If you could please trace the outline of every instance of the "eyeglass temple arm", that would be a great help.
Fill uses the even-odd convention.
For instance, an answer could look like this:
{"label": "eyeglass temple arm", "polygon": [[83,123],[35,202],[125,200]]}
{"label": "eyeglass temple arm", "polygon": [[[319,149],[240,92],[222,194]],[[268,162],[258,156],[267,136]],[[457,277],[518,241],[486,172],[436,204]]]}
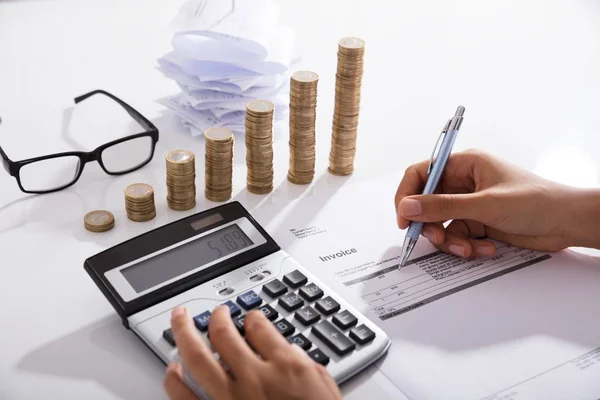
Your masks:
{"label": "eyeglass temple arm", "polygon": [[76,104],[96,94],[103,94],[112,99],[122,106],[128,113],[134,119],[147,130],[151,130],[155,131],[158,129],[151,122],[140,113],[128,104],[123,101],[110,93],[103,90],[95,90],[80,96],[76,97],[74,100]]}
{"label": "eyeglass temple arm", "polygon": [[[11,161],[1,147],[0,148],[0,156],[2,159],[2,163],[5,170],[10,174],[10,165]],[[0,119],[0,124],[2,121],[0,117]]]}

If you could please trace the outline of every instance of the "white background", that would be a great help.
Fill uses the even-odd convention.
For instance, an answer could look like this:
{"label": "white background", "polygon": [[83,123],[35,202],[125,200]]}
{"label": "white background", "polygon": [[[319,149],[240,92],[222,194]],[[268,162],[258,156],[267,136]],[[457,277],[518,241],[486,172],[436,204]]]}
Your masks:
{"label": "white background", "polygon": [[[83,270],[83,261],[93,254],[150,229],[214,205],[203,198],[203,141],[189,136],[156,100],[178,90],[156,70],[156,60],[170,49],[171,32],[167,28],[181,1],[0,0],[0,146],[15,160],[61,151],[88,150],[138,129],[111,102],[93,98],[74,108],[72,98],[97,88],[113,92],[149,118],[160,128],[160,141],[152,164],[135,173],[117,178],[107,176],[96,164],[88,165],[76,186],[56,194],[36,196],[21,194],[14,179],[0,170],[0,399],[63,398],[162,399],[163,366],[122,325],[113,310]],[[298,68],[315,70],[321,77],[319,84],[317,177],[313,188],[298,188],[286,182],[288,149],[286,127],[276,131],[276,190],[270,197],[246,194],[243,138],[237,138],[234,197],[255,212],[266,216],[265,210],[282,210],[287,202],[306,190],[326,191],[328,186],[369,179],[427,158],[442,126],[460,103],[466,107],[465,121],[454,150],[478,147],[550,178],[579,186],[598,186],[600,134],[600,2],[591,0],[413,1],[281,1],[283,19],[296,30],[298,48],[303,58]],[[367,44],[356,174],[346,179],[330,177],[326,171],[330,137],[337,40],[348,35],[363,37]],[[173,148],[187,148],[198,154],[198,204],[197,209],[178,213],[166,207],[164,155]],[[128,185],[142,180],[156,188],[157,219],[141,224],[126,220],[122,190]],[[84,231],[82,219],[86,212],[99,208],[111,210],[118,221],[113,231],[100,235]],[[360,398],[366,393],[361,378],[343,388],[350,398]]]}

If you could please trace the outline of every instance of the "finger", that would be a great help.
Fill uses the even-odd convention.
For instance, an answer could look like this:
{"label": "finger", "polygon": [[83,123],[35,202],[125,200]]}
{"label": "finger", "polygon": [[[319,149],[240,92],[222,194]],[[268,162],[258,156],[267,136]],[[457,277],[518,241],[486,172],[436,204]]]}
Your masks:
{"label": "finger", "polygon": [[175,361],[168,364],[164,382],[164,387],[167,394],[171,400],[197,400],[197,397],[185,383],[183,379],[183,366]]}
{"label": "finger", "polygon": [[434,244],[437,249],[461,257],[470,257],[473,253],[475,248],[479,248],[480,253],[482,251],[487,255],[493,254],[495,247],[492,243],[482,240],[470,239],[468,227],[463,220],[454,220],[446,229],[444,243]]}
{"label": "finger", "polygon": [[248,341],[252,347],[263,359],[268,360],[272,359],[274,354],[280,351],[285,351],[289,350],[290,344],[277,330],[271,321],[266,318],[262,312],[256,310],[252,310],[247,315],[245,319],[244,324]]}
{"label": "finger", "polygon": [[456,219],[469,219],[484,223],[489,220],[494,218],[495,210],[499,207],[494,198],[482,192],[467,194],[450,194],[428,195],[420,195],[405,197],[400,203],[398,209],[398,213],[407,220],[423,222],[443,222]]}
{"label": "finger", "polygon": [[432,244],[442,244],[445,240],[445,231],[444,227],[442,223],[427,223],[423,225],[421,235],[428,239]]}
{"label": "finger", "polygon": [[[444,193],[448,194],[461,193],[470,193],[475,191],[475,166],[478,156],[472,152],[469,151],[452,154],[449,158],[435,193]],[[400,202],[406,197],[422,193],[428,178],[429,159],[410,166],[407,169],[401,182],[398,187],[394,200],[394,205],[397,211]],[[398,212],[398,225],[400,229],[405,229],[408,225],[410,220]]]}
{"label": "finger", "polygon": [[[252,373],[259,359],[246,342],[235,326],[231,318],[230,311],[227,306],[219,306],[213,312],[209,324],[209,333],[214,350],[219,353],[221,360],[225,363],[235,379],[239,378],[248,372]],[[246,330],[246,320],[244,320],[244,326]]]}
{"label": "finger", "polygon": [[322,380],[330,395],[329,399],[340,399],[342,398],[340,390],[338,386],[333,378],[323,365],[316,364],[317,371]]}
{"label": "finger", "polygon": [[186,308],[182,307],[176,307],[172,313],[171,324],[174,337],[178,347],[181,358],[187,367],[191,376],[207,393],[211,397],[221,398],[229,391],[230,379],[198,331]]}
{"label": "finger", "polygon": [[496,249],[494,244],[490,241],[477,239],[473,239],[473,237],[480,237],[485,236],[485,228],[482,224],[469,220],[455,220],[446,228],[446,232],[456,236],[467,238],[470,244],[470,253],[466,247],[465,251],[465,257],[468,257],[472,255],[485,256],[490,256],[494,254]]}

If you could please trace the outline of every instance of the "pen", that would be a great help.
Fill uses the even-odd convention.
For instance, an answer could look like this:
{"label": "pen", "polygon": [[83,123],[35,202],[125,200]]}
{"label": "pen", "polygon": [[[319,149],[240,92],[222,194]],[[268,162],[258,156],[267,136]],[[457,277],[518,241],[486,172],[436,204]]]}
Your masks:
{"label": "pen", "polygon": [[[436,189],[451,153],[454,143],[462,122],[465,109],[463,106],[459,106],[455,114],[451,119],[447,121],[437,140],[431,155],[429,166],[427,172],[429,176],[424,189],[423,194],[433,194]],[[412,221],[409,226],[402,249],[401,256],[401,262],[398,269],[401,269],[405,264],[414,248],[421,233],[423,222]],[[435,152],[441,139],[442,141],[437,157]]]}

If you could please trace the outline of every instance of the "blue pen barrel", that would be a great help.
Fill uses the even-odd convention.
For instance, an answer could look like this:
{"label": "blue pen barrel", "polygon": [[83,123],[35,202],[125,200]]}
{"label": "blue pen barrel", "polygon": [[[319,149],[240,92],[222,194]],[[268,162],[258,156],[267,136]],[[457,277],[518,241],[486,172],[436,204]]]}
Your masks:
{"label": "blue pen barrel", "polygon": [[418,239],[421,232],[423,226],[423,222],[412,222],[410,225],[406,236],[411,238],[414,239]]}

